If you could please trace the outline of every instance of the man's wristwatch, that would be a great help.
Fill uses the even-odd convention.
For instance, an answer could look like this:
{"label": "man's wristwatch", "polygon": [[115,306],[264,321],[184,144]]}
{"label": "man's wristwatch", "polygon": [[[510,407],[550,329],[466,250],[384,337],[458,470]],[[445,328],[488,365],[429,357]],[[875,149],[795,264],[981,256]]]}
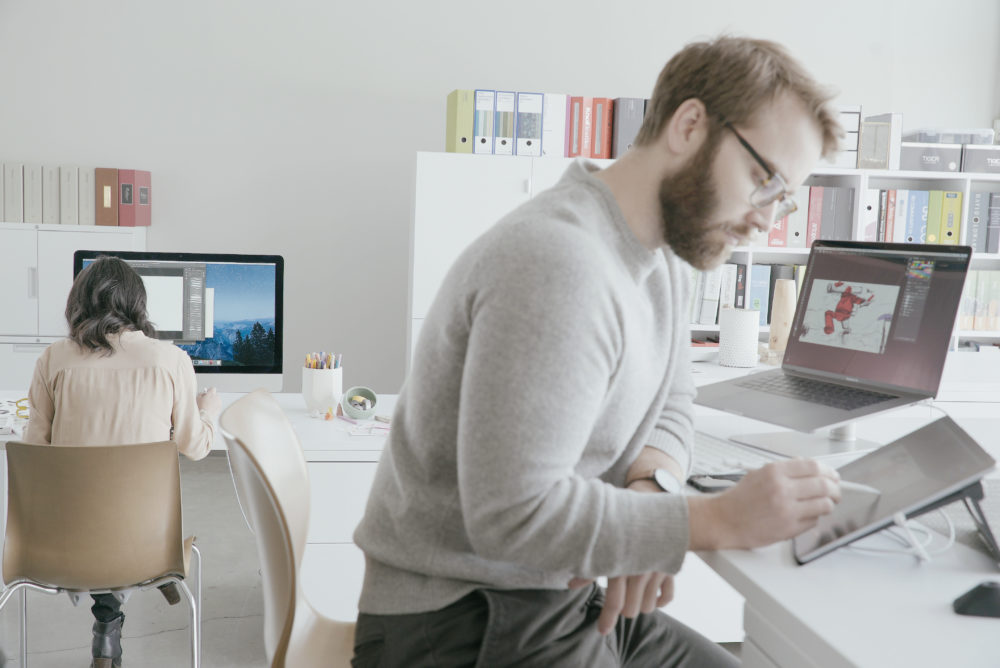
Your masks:
{"label": "man's wristwatch", "polygon": [[641,480],[648,480],[652,481],[660,487],[665,492],[676,494],[680,494],[682,490],[681,484],[668,469],[658,468],[653,470],[650,475],[631,479],[626,485],[626,487],[632,483]]}

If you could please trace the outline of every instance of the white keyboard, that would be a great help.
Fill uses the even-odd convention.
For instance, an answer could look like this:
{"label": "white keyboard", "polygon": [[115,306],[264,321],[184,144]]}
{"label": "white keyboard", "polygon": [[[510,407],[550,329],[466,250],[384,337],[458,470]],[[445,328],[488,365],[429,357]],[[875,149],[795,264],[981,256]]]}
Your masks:
{"label": "white keyboard", "polygon": [[698,431],[696,431],[694,441],[692,475],[710,475],[730,473],[738,473],[758,468],[770,462],[786,459],[782,456],[739,444]]}

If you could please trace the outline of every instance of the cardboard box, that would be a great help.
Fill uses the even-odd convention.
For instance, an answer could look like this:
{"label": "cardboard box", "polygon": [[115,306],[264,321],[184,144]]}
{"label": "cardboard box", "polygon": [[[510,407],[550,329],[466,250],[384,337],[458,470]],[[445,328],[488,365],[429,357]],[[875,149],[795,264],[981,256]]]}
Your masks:
{"label": "cardboard box", "polygon": [[1000,173],[1000,145],[967,145],[963,147],[962,168],[962,172],[991,173]]}
{"label": "cardboard box", "polygon": [[900,170],[923,171],[958,172],[962,161],[962,144],[954,144],[924,143],[905,142],[901,143],[900,161]]}

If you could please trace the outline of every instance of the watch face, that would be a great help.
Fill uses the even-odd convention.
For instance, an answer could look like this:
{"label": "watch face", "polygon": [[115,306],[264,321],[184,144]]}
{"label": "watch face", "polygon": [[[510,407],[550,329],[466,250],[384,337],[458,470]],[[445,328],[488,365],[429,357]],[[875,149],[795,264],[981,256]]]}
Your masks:
{"label": "watch face", "polygon": [[681,491],[681,487],[679,482],[667,469],[655,469],[653,476],[655,481],[664,491],[675,494],[679,494]]}

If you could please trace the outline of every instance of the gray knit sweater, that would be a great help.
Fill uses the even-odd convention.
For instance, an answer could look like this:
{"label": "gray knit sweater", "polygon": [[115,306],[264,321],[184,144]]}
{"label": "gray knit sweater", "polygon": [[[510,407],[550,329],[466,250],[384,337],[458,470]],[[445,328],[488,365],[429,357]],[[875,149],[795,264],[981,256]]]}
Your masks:
{"label": "gray knit sweater", "polygon": [[565,588],[570,578],[679,570],[689,541],[687,506],[684,497],[623,490],[627,470],[645,444],[659,448],[688,468],[692,430],[690,407],[694,392],[688,361],[688,267],[669,250],[649,251],[632,234],[609,189],[591,174],[595,166],[576,161],[556,186],[513,211],[471,245],[453,265],[423,324],[412,368],[399,397],[387,446],[382,455],[364,517],[354,536],[366,555],[366,573],[359,608],[379,615],[437,610],[477,588]]}

